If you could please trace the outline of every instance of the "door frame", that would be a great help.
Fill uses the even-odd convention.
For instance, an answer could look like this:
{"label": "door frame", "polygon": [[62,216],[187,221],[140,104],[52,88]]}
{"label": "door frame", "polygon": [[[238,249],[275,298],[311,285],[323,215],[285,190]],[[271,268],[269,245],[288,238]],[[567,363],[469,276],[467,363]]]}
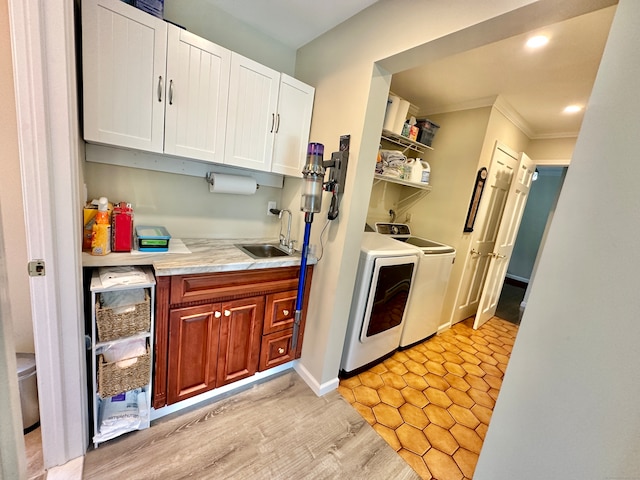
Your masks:
{"label": "door frame", "polygon": [[82,304],[82,269],[80,251],[80,174],[79,161],[82,142],[79,133],[76,78],[74,2],[67,0],[50,0],[43,2],[8,0],[12,50],[27,249],[29,259],[45,260],[45,276],[30,277],[30,292],[36,357],[44,467],[47,469],[83,455],[88,444],[88,408],[85,360],[84,315]]}

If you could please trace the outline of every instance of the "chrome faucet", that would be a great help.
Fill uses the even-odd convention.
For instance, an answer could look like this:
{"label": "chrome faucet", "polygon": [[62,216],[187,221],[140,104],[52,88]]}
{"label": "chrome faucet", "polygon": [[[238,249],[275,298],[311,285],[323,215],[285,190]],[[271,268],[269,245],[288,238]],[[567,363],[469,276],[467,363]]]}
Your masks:
{"label": "chrome faucet", "polygon": [[291,240],[290,236],[291,232],[292,214],[290,210],[286,209],[279,210],[275,209],[270,209],[271,213],[278,214],[279,219],[283,220],[281,219],[284,212],[288,213],[287,232],[285,237],[282,233],[282,220],[280,224],[279,240],[280,245],[287,249],[290,254],[294,249],[295,240]]}

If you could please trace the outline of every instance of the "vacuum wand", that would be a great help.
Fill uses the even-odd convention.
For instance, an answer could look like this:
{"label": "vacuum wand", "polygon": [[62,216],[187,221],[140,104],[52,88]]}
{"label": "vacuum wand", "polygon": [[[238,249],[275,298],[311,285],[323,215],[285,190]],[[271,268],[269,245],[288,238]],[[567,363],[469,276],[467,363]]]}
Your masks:
{"label": "vacuum wand", "polygon": [[[329,220],[334,220],[338,216],[340,199],[346,178],[346,173],[350,139],[350,135],[342,135],[340,139],[340,151],[332,154],[331,160],[327,162],[323,161],[324,147],[321,143],[310,143],[307,152],[307,161],[302,173],[304,182],[301,203],[301,211],[305,212],[305,228],[301,256],[301,261],[295,310],[291,351],[295,354],[297,348],[300,325],[302,318],[302,307],[306,281],[307,259],[311,227],[314,213],[321,212],[322,190],[332,191],[332,197],[328,215]],[[328,182],[323,183],[326,168],[331,169]]]}

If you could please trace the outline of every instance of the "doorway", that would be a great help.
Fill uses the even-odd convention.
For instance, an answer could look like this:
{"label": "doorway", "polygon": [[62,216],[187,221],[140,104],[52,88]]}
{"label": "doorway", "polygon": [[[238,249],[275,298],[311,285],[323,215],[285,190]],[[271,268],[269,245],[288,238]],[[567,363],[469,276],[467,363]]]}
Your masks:
{"label": "doorway", "polygon": [[518,234],[497,309],[496,316],[515,324],[519,326],[526,303],[526,298],[528,290],[532,282],[535,269],[539,257],[543,249],[547,231],[552,219],[568,168],[567,166],[537,166],[538,176],[531,189]]}

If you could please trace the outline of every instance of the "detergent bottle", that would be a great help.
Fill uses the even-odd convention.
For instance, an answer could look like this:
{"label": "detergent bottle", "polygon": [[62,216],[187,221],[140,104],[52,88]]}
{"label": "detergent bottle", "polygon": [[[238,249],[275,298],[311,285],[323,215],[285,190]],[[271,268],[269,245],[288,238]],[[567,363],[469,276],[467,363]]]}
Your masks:
{"label": "detergent bottle", "polygon": [[111,252],[111,228],[108,209],[108,201],[106,197],[100,197],[98,204],[98,212],[96,213],[95,222],[92,228],[91,253],[93,255],[105,255]]}
{"label": "detergent bottle", "polygon": [[413,167],[412,171],[411,180],[414,183],[429,184],[430,178],[430,166],[426,161],[416,157]]}

